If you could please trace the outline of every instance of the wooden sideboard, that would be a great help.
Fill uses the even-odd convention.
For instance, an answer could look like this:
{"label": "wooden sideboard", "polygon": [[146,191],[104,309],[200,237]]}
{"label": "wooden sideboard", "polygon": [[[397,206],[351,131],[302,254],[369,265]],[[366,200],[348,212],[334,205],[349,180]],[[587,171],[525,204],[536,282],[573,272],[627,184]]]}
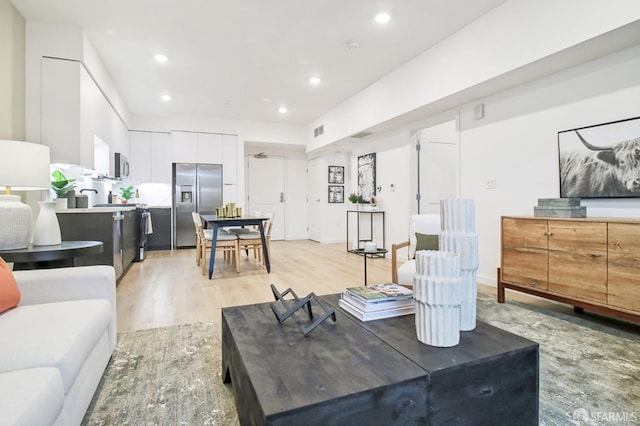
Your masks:
{"label": "wooden sideboard", "polygon": [[578,311],[584,309],[625,319],[640,322],[640,220],[603,218],[553,218],[518,216],[503,216],[501,220],[501,266],[498,270],[497,279],[498,303],[504,303],[506,288],[573,305]]}

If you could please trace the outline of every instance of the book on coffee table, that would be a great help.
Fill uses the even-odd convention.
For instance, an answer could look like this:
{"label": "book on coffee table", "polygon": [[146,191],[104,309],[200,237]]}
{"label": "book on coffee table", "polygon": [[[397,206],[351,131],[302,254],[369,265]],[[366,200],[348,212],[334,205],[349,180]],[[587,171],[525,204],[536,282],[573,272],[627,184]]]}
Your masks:
{"label": "book on coffee table", "polygon": [[367,286],[349,287],[344,291],[365,303],[373,303],[400,300],[404,300],[413,298],[413,294],[412,290],[400,285],[392,283],[386,283],[373,286]]}
{"label": "book on coffee table", "polygon": [[344,299],[340,299],[338,302],[340,307],[347,312],[362,321],[368,321],[388,318],[411,314],[415,314],[415,303],[409,306],[386,309],[370,312],[364,312]]}
{"label": "book on coffee table", "polygon": [[370,312],[407,307],[415,304],[414,298],[409,298],[397,300],[390,300],[382,299],[369,302],[365,302],[359,298],[346,291],[341,294],[341,298],[358,309],[363,312]]}

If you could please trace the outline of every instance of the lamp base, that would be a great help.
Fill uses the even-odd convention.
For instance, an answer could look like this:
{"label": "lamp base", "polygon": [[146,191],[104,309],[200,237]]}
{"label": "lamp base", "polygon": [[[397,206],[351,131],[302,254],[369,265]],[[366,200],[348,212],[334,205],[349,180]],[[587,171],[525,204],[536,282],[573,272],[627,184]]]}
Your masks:
{"label": "lamp base", "polygon": [[31,207],[21,202],[20,197],[16,195],[0,195],[0,250],[8,250],[26,248],[29,244],[31,238],[32,218],[32,211]]}
{"label": "lamp base", "polygon": [[61,244],[61,233],[55,209],[56,203],[54,202],[43,201],[39,202],[40,208],[40,212],[36,221],[33,245],[38,246],[56,245]]}

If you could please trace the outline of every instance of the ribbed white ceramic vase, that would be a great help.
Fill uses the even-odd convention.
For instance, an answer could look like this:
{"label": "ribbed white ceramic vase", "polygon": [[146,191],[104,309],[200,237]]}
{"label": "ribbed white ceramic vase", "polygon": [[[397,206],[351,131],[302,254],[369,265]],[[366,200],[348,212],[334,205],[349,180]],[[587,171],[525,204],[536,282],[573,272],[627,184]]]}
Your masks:
{"label": "ribbed white ceramic vase", "polygon": [[41,246],[61,244],[61,233],[55,209],[56,203],[47,201],[39,201],[40,211],[37,218],[34,231],[33,244],[35,246]]}
{"label": "ribbed white ceramic vase", "polygon": [[450,199],[441,201],[442,231],[439,246],[441,250],[457,253],[460,255],[460,262],[462,281],[462,290],[460,331],[470,331],[476,328],[476,316],[477,290],[476,273],[479,266],[478,245],[478,237],[475,227],[475,204],[473,199]]}
{"label": "ribbed white ceramic vase", "polygon": [[455,253],[431,250],[421,250],[416,252],[416,273],[414,277],[414,298],[416,302],[415,324],[418,341],[431,346],[442,347],[449,347],[456,346],[460,339],[461,278],[460,273],[460,256]]}
{"label": "ribbed white ceramic vase", "polygon": [[8,250],[26,248],[29,244],[31,238],[32,222],[32,211],[31,207],[21,202],[20,196],[14,195],[3,195],[0,195],[0,250]]}

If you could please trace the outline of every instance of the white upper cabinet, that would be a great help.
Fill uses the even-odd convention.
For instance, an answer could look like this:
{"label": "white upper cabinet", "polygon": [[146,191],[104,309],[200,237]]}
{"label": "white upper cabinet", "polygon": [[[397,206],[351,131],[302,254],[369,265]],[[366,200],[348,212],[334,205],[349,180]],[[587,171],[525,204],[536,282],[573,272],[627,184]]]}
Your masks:
{"label": "white upper cabinet", "polygon": [[237,184],[238,157],[237,156],[237,135],[222,135],[223,177],[223,182],[226,184]]}
{"label": "white upper cabinet", "polygon": [[137,184],[144,183],[164,183],[171,184],[172,177],[171,174],[171,139],[169,133],[148,132],[132,131],[130,134],[130,181]]}
{"label": "white upper cabinet", "polygon": [[198,163],[215,164],[223,164],[223,135],[210,133],[197,133],[198,147]]}
{"label": "white upper cabinet", "polygon": [[[118,152],[128,155],[130,136],[127,128],[81,62],[51,58],[42,58],[41,91],[41,143],[50,147],[51,162],[81,165],[92,169],[96,168],[94,150],[96,140],[100,140],[107,144],[111,153]],[[113,173],[113,163],[108,169]],[[102,170],[105,165],[99,164]]]}
{"label": "white upper cabinet", "polygon": [[165,183],[170,185],[172,182],[172,149],[171,138],[168,133],[155,133],[151,133],[151,182],[156,183]]}
{"label": "white upper cabinet", "polygon": [[130,134],[130,155],[129,159],[130,165],[130,171],[129,180],[134,183],[140,184],[141,183],[152,182],[151,173],[152,168],[151,163],[151,132],[146,132],[132,131]]}
{"label": "white upper cabinet", "polygon": [[189,132],[175,131],[171,133],[172,158],[172,162],[177,163],[198,163],[198,134],[194,132]]}
{"label": "white upper cabinet", "polygon": [[41,143],[50,147],[50,153],[51,163],[62,163],[82,165],[93,169],[93,141],[81,141],[80,110],[81,112],[80,80],[81,64],[77,62],[55,60],[43,57],[42,64],[41,112]]}

